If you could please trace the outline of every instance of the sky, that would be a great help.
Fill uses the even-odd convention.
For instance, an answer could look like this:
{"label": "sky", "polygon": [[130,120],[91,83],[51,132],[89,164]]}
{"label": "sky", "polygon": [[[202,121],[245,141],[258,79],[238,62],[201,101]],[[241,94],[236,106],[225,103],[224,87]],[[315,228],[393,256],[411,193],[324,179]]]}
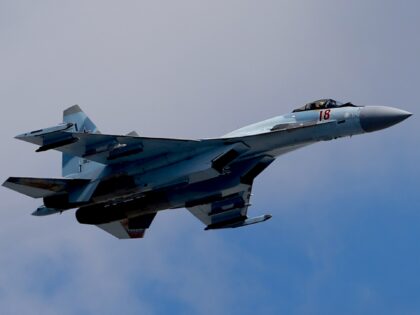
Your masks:
{"label": "sky", "polygon": [[35,153],[32,145],[12,139],[16,134],[61,123],[63,109],[78,103],[104,133],[123,134],[136,130],[140,135],[156,137],[197,138],[217,137],[245,125],[287,112],[315,99],[330,98],[362,105],[387,105],[410,111],[414,116],[395,127],[376,133],[317,144],[278,158],[255,182],[249,215],[273,214],[273,218],[265,223],[233,230],[203,231],[204,226],[184,209],[159,213],[144,239],[120,241],[97,228],[78,224],[72,210],[59,215],[39,218],[29,214],[43,203],[1,187],[0,258],[0,309],[1,314],[209,314],[420,314],[420,145],[419,104],[420,6],[418,1],[361,0],[347,1],[320,0],[316,1],[248,0],[111,1],[107,0],[39,1],[0,1],[0,105],[3,110],[0,120],[2,148],[0,181],[12,176],[60,177],[60,154],[55,152]]}

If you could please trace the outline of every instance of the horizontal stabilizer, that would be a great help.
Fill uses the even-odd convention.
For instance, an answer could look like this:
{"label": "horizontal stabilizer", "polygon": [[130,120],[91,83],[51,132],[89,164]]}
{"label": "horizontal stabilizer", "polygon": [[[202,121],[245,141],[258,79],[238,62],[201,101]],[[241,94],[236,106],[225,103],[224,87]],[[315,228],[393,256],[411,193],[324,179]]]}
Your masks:
{"label": "horizontal stabilizer", "polygon": [[58,213],[61,213],[63,210],[52,208],[48,208],[44,206],[41,206],[31,214],[34,216],[45,216]]}
{"label": "horizontal stabilizer", "polygon": [[87,184],[91,180],[83,179],[62,179],[40,178],[9,177],[3,184],[3,186],[20,193],[24,194],[33,198],[43,198],[67,191],[78,186]]}
{"label": "horizontal stabilizer", "polygon": [[157,213],[148,214],[142,215],[132,218],[125,219],[120,221],[114,221],[109,223],[101,224],[97,225],[98,227],[114,236],[119,239],[126,239],[143,238],[146,231],[150,226],[153,220]]}

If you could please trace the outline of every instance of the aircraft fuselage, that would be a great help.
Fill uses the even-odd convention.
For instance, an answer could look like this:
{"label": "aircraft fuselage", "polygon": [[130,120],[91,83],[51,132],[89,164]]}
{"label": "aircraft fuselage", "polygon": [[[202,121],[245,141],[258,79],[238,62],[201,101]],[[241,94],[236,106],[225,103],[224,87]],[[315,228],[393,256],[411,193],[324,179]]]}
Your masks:
{"label": "aircraft fuselage", "polygon": [[[225,169],[221,172],[215,171],[211,164],[200,170],[185,169],[182,164],[189,165],[198,152],[187,152],[176,161],[160,167],[156,161],[151,161],[149,165],[133,163],[119,170],[113,169],[104,169],[104,173],[117,174],[100,183],[98,187],[98,194],[94,195],[92,204],[78,211],[78,219],[88,212],[88,218],[97,218],[108,212],[114,220],[126,216],[136,216],[140,213],[149,212],[154,212],[167,209],[181,208],[218,198],[222,195],[230,195],[242,189],[238,174],[242,173],[248,168],[256,167],[252,161],[258,161],[264,156],[270,162],[279,156],[319,141],[326,141],[343,137],[361,134],[368,132],[362,128],[361,113],[367,107],[345,107],[341,108],[325,109],[291,113],[279,116],[236,130],[221,138],[231,138],[244,137],[244,152]],[[215,156],[214,151],[220,148],[216,146],[205,149],[209,157]],[[125,211],[117,213],[111,211],[114,207]],[[206,154],[202,153],[198,156],[207,158]],[[122,193],[117,194],[116,186]],[[289,134],[286,138],[283,133]]]}

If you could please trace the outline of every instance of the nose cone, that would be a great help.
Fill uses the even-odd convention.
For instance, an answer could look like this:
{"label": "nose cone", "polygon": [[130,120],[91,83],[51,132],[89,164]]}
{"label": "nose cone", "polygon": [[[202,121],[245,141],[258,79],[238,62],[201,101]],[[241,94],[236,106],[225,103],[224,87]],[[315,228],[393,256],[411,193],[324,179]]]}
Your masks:
{"label": "nose cone", "polygon": [[406,119],[412,115],[411,113],[396,108],[381,106],[366,106],[361,109],[360,114],[360,122],[362,129],[366,132],[371,132],[387,128],[396,124]]}

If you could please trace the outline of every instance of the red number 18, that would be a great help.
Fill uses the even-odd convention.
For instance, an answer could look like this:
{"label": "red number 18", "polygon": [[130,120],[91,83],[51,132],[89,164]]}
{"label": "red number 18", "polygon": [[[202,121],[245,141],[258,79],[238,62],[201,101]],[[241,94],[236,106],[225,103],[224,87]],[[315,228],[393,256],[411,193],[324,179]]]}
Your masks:
{"label": "red number 18", "polygon": [[331,110],[327,110],[323,111],[320,111],[320,115],[319,119],[320,121],[325,120],[329,120],[330,118],[330,114]]}

